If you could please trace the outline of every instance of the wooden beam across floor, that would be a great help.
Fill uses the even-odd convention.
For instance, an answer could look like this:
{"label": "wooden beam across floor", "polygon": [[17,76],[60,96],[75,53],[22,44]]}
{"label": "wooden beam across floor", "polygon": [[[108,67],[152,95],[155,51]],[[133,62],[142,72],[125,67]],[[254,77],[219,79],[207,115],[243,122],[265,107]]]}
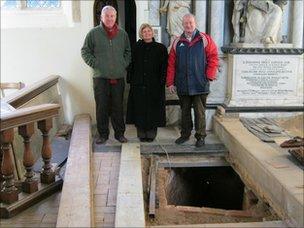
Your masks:
{"label": "wooden beam across floor", "polygon": [[115,223],[115,227],[145,227],[145,218],[144,207],[143,192],[142,181],[141,164],[140,145],[137,143],[128,143],[122,145],[121,157],[119,177],[117,196],[116,210]]}
{"label": "wooden beam across floor", "polygon": [[85,114],[76,116],[74,124],[70,146],[65,175],[61,198],[57,220],[57,227],[95,227],[93,205],[93,185],[91,165],[92,152],[91,133],[91,120],[89,114]]}

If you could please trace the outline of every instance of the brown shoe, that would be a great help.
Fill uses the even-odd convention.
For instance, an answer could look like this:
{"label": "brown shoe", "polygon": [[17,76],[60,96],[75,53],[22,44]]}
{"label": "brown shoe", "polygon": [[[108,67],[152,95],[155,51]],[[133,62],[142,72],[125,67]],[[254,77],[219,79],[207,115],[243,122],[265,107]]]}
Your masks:
{"label": "brown shoe", "polygon": [[128,142],[127,138],[123,137],[125,136],[119,136],[121,137],[117,137],[116,140],[117,140],[121,143],[127,143]]}
{"label": "brown shoe", "polygon": [[107,139],[107,138],[100,137],[96,139],[95,143],[98,144],[102,144],[106,143]]}

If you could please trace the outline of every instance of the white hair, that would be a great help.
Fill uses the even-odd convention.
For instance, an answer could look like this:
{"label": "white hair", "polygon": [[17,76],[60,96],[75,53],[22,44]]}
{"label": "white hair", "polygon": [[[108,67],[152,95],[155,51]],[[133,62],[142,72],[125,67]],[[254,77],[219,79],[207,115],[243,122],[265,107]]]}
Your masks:
{"label": "white hair", "polygon": [[104,7],[103,7],[101,12],[101,16],[104,16],[107,10],[108,11],[114,11],[116,15],[117,13],[117,12],[115,8],[112,6],[108,5]]}
{"label": "white hair", "polygon": [[186,14],[182,17],[183,22],[186,18],[193,18],[196,22],[196,17],[192,14],[190,13],[188,13]]}

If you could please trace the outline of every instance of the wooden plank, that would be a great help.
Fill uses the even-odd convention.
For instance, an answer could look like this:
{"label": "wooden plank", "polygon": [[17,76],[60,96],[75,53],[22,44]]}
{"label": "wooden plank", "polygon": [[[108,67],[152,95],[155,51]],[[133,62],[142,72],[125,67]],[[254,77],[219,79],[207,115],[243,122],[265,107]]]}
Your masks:
{"label": "wooden plank", "polygon": [[224,223],[204,224],[197,224],[185,225],[187,224],[181,225],[167,225],[151,226],[149,227],[160,228],[174,228],[174,227],[178,228],[191,227],[189,228],[196,227],[206,228],[211,227],[219,228],[221,227],[225,228],[230,227],[234,228],[237,227],[243,228],[247,227],[249,228],[256,227],[254,228],[263,227],[267,228],[272,227],[289,227],[282,221],[265,221],[263,222],[250,222],[230,223]]}
{"label": "wooden plank", "polygon": [[198,148],[193,145],[141,145],[141,153],[144,154],[166,154],[166,152],[169,154],[185,154],[190,155],[188,154],[209,153],[228,153],[228,151],[224,145],[222,144],[205,144],[205,145],[199,148]]}
{"label": "wooden plank", "polygon": [[149,217],[153,218],[155,217],[155,213],[156,195],[156,175],[158,167],[157,166],[157,162],[156,162],[154,157],[151,158],[150,171],[152,173],[149,173],[150,179],[149,199]]}
{"label": "wooden plank", "polygon": [[145,220],[144,205],[143,194],[142,181],[141,164],[140,147],[138,143],[126,143],[122,145],[122,147],[119,177],[116,207],[115,223],[115,227],[145,227]]}
{"label": "wooden plank", "polygon": [[93,201],[93,182],[91,170],[91,158],[92,154],[91,133],[91,120],[88,114],[76,116],[73,129],[65,175],[65,180],[63,186],[56,227],[91,227],[95,226],[94,222]]}
{"label": "wooden plank", "polygon": [[169,168],[169,167],[174,168],[194,167],[217,167],[230,166],[230,165],[226,160],[224,157],[222,157],[218,156],[220,157],[207,158],[197,158],[197,160],[195,161],[189,161],[189,157],[185,158],[184,160],[178,161],[171,160],[170,163],[167,161],[162,161],[157,163],[159,168],[160,167]]}

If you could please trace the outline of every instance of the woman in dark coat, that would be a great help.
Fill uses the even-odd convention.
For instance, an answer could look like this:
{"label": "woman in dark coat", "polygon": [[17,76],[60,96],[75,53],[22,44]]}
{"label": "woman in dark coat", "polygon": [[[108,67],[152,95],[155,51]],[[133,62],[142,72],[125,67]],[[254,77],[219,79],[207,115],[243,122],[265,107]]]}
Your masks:
{"label": "woman in dark coat", "polygon": [[127,116],[127,123],[136,125],[138,138],[142,141],[152,142],[155,138],[157,133],[157,127],[165,126],[166,119],[165,114],[165,83],[168,54],[165,46],[155,41],[153,37],[153,28],[148,24],[142,24],[139,31],[140,40],[135,45],[132,50],[132,61],[129,70],[127,81],[130,85],[130,90],[128,99]]}

